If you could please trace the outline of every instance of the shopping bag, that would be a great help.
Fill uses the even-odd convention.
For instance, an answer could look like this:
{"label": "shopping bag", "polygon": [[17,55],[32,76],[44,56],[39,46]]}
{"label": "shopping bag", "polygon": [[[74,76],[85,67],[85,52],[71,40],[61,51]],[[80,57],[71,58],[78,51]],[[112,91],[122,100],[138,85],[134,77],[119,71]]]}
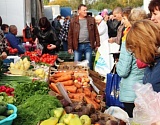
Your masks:
{"label": "shopping bag", "polygon": [[124,108],[123,103],[119,101],[119,86],[121,78],[116,72],[116,64],[114,64],[113,68],[110,74],[109,72],[107,75],[106,91],[106,103],[107,107],[113,106],[117,106],[123,108]]}

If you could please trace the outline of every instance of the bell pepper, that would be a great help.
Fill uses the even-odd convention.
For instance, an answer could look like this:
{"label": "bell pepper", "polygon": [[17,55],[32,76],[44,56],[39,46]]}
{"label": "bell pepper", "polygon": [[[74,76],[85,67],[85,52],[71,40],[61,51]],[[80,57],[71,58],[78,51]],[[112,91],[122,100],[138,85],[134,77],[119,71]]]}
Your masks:
{"label": "bell pepper", "polygon": [[68,125],[82,125],[81,121],[79,117],[76,116],[70,120]]}
{"label": "bell pepper", "polygon": [[59,118],[59,123],[64,123],[64,120],[65,114],[63,115]]}
{"label": "bell pepper", "polygon": [[62,108],[58,108],[51,110],[51,116],[53,117],[60,118],[63,113],[64,109]]}
{"label": "bell pepper", "polygon": [[52,117],[48,119],[41,122],[40,125],[56,125],[58,122],[58,118],[54,117]]}
{"label": "bell pepper", "polygon": [[[69,113],[70,114],[65,114],[63,120],[65,124],[69,124],[70,120],[75,116],[73,114]],[[76,125],[76,124],[75,123],[75,125]]]}
{"label": "bell pepper", "polygon": [[91,125],[91,120],[89,116],[87,115],[82,115],[80,118],[80,119],[82,123],[82,125]]}
{"label": "bell pepper", "polygon": [[63,123],[58,123],[55,125],[66,125]]}

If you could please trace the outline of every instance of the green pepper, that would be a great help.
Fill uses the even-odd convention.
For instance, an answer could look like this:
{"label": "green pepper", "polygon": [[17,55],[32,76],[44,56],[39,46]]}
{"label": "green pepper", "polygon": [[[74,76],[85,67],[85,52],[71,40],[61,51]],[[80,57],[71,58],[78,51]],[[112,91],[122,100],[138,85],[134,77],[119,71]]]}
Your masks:
{"label": "green pepper", "polygon": [[54,117],[50,117],[50,118],[41,122],[40,125],[56,125],[58,122],[58,118]]}
{"label": "green pepper", "polygon": [[70,120],[68,125],[82,125],[80,118],[76,116],[73,116],[75,117]]}
{"label": "green pepper", "polygon": [[87,115],[82,115],[80,118],[80,119],[82,123],[82,125],[91,125],[91,120],[89,116]]}
{"label": "green pepper", "polygon": [[64,119],[63,120],[65,124],[69,124],[70,120],[74,117],[74,115],[70,113],[71,114],[66,114],[64,115]]}
{"label": "green pepper", "polygon": [[66,125],[63,123],[58,123],[55,125]]}
{"label": "green pepper", "polygon": [[59,123],[64,123],[64,120],[65,114],[63,115],[59,118]]}
{"label": "green pepper", "polygon": [[53,117],[60,118],[64,110],[63,108],[57,108],[52,110],[51,111],[51,116]]}

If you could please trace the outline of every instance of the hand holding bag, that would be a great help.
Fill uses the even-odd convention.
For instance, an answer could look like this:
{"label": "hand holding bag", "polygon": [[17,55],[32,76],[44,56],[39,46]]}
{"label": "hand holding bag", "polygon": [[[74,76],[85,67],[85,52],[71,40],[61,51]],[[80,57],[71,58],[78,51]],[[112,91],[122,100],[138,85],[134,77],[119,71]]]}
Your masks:
{"label": "hand holding bag", "polygon": [[115,63],[112,70],[111,69],[111,73],[107,74],[107,78],[106,89],[106,103],[107,107],[113,106],[117,106],[123,108],[124,108],[123,103],[119,101],[119,86],[121,78],[116,72],[116,63]]}

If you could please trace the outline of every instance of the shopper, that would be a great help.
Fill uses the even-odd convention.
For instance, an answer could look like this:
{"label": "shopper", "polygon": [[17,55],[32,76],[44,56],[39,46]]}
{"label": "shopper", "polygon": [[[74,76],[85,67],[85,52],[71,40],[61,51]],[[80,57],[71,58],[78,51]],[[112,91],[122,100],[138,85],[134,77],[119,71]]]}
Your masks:
{"label": "shopper", "polygon": [[127,36],[126,45],[127,49],[132,52],[135,56],[137,58],[148,65],[145,70],[143,81],[144,84],[149,83],[151,83],[155,92],[160,92],[160,79],[159,75],[160,71],[160,53],[159,49],[160,43],[160,26],[154,25],[156,24],[149,20],[141,20],[143,21],[139,21],[134,24],[131,29]]}
{"label": "shopper", "polygon": [[6,24],[2,24],[1,29],[3,32],[5,37],[9,32],[9,26]]}
{"label": "shopper", "polygon": [[159,26],[160,24],[160,1],[158,0],[151,0],[148,7],[150,11],[151,15],[151,19],[153,22],[158,24]]}
{"label": "shopper", "polygon": [[[0,29],[0,61],[2,58],[2,60],[7,58],[7,56],[8,48],[7,50],[8,47],[6,39],[5,39],[3,31]],[[0,28],[2,25],[2,19],[0,15]]]}
{"label": "shopper", "polygon": [[112,37],[108,40],[110,44],[111,43],[115,43],[114,42],[120,45],[121,43],[121,39],[123,34],[122,34],[124,29],[124,25],[122,21],[122,19],[123,9],[120,7],[116,7],[113,11],[113,15],[116,20],[121,22],[121,23],[118,28],[117,31],[117,36],[116,37]]}
{"label": "shopper", "polygon": [[[133,117],[133,114],[132,114],[134,106],[134,101],[136,97],[136,95],[133,89],[133,85],[137,83],[142,83],[142,81],[144,74],[144,69],[138,69],[137,65],[136,64],[136,59],[132,53],[126,50],[126,37],[132,25],[128,19],[129,19],[129,17],[134,15],[135,14],[131,12],[131,8],[125,8],[123,12],[123,16],[122,20],[124,24],[125,28],[124,33],[123,31],[122,43],[120,51],[120,55],[116,68],[116,70],[118,74],[121,78],[120,85],[120,93],[119,97],[121,102],[123,102],[125,110],[128,113],[129,117]],[[137,15],[137,18],[134,19],[139,20],[142,18],[144,18],[140,16],[142,15]]]}
{"label": "shopper", "polygon": [[62,42],[63,46],[63,50],[66,51],[68,51],[68,33],[70,21],[70,16],[67,16],[65,19],[65,20],[60,31],[59,38]]}
{"label": "shopper", "polygon": [[90,16],[87,16],[87,6],[83,4],[80,4],[78,7],[78,15],[73,17],[71,20],[68,35],[68,53],[70,53],[70,54],[74,52],[74,61],[81,61],[82,59],[82,55],[84,54],[85,59],[89,61],[89,66],[91,70],[92,68],[92,51],[93,49],[97,49],[100,45],[100,40],[98,31],[96,23],[94,18]]}
{"label": "shopper", "polygon": [[60,42],[60,41],[57,37],[55,32],[53,30],[49,21],[46,17],[43,17],[39,19],[39,26],[38,28],[34,28],[33,31],[33,33],[34,37],[38,38],[39,44],[41,44],[43,48],[43,49],[42,53],[45,54],[43,53],[55,54],[55,52],[59,50]]}
{"label": "shopper", "polygon": [[112,66],[113,62],[113,58],[109,53],[109,48],[108,37],[109,39],[108,34],[108,28],[105,21],[104,21],[102,16],[101,15],[97,15],[95,18],[97,24],[98,30],[100,37],[100,47],[99,47],[97,52],[96,53],[95,61],[94,62],[94,70],[100,74],[101,75],[105,77],[106,77],[108,72],[109,74],[111,70],[113,65]]}

